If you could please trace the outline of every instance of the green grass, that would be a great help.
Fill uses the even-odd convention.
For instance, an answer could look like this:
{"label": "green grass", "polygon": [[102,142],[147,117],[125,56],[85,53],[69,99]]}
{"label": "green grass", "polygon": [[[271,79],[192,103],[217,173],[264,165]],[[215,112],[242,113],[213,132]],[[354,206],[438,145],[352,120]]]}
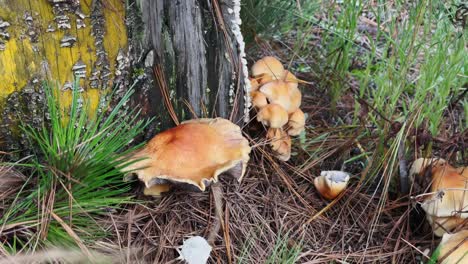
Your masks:
{"label": "green grass", "polygon": [[[271,38],[276,37],[281,37],[288,32],[292,30],[297,30],[298,27],[304,29],[308,26],[305,25],[314,17],[310,16],[319,8],[318,1],[301,0],[297,1],[271,0],[247,0],[241,2],[242,33],[247,44],[253,44],[257,35],[261,37]],[[296,37],[303,40],[301,35],[299,33]]]}
{"label": "green grass", "polygon": [[439,262],[437,261],[439,257],[440,253],[440,246],[436,248],[428,261],[427,264],[435,264]]}
{"label": "green grass", "polygon": [[[130,201],[128,194],[129,186],[122,181],[122,175],[117,167],[122,166],[120,158],[141,145],[127,149],[126,146],[148,125],[149,121],[138,120],[138,110],[130,110],[125,116],[121,112],[134,91],[130,88],[118,104],[112,107],[110,112],[90,115],[86,103],[77,89],[73,89],[71,107],[65,108],[60,101],[60,89],[45,84],[44,89],[47,100],[47,110],[50,120],[44,123],[40,130],[24,124],[20,128],[35,148],[36,154],[21,165],[22,169],[29,173],[30,177],[22,189],[13,200],[10,207],[0,220],[0,226],[26,222],[24,231],[14,233],[2,246],[4,250],[12,253],[21,248],[32,249],[48,245],[71,246],[90,243],[105,235],[106,231],[97,222],[109,210]],[[67,227],[71,228],[79,238],[73,238]]]}
{"label": "green grass", "polygon": [[[291,238],[288,232],[280,231],[280,236],[279,234],[265,261],[264,264],[274,264],[278,263],[285,264],[292,264],[297,262],[299,255],[302,251],[303,241],[297,241],[297,238]],[[252,250],[253,244],[258,239],[255,232],[251,232],[250,238],[246,241],[241,250],[241,253],[239,257],[236,261],[236,263],[241,264],[246,263],[250,263],[248,259],[249,252]],[[290,241],[292,241],[297,244],[291,245]]]}
{"label": "green grass", "polygon": [[277,240],[273,249],[269,257],[266,259],[265,264],[277,264],[275,263],[291,264],[296,263],[297,259],[298,259],[299,255],[302,251],[301,241],[296,245],[291,246],[289,242],[289,235],[287,234],[278,236]]}

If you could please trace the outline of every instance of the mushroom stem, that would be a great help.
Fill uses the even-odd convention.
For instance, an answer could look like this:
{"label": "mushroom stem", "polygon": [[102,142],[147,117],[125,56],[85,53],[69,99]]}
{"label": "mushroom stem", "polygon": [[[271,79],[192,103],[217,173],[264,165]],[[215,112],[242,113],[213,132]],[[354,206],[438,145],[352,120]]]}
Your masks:
{"label": "mushroom stem", "polygon": [[208,240],[209,244],[214,245],[214,243],[222,225],[224,226],[223,223],[223,193],[222,186],[220,182],[215,182],[211,187],[211,189],[214,201],[215,209],[215,217],[216,215],[215,221],[212,227],[208,236]]}
{"label": "mushroom stem", "polygon": [[407,161],[405,158],[405,138],[400,141],[398,152],[399,163],[400,181],[400,191],[403,195],[407,195],[409,192],[409,180],[407,171]]}

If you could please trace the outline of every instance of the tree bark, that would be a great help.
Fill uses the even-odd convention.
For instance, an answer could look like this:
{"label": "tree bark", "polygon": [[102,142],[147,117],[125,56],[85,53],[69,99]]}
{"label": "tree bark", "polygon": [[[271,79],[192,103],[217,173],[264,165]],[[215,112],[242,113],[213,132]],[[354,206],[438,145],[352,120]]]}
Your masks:
{"label": "tree bark", "polygon": [[125,24],[125,6],[121,0],[39,0],[35,1],[25,0],[0,0],[0,111],[2,115],[0,119],[0,148],[7,150],[28,149],[29,145],[17,128],[20,120],[39,129],[46,118],[44,94],[42,90],[43,81],[48,80],[58,84],[62,89],[62,100],[65,106],[71,102],[71,90],[75,75],[79,80],[79,89],[88,101],[92,114],[101,111],[106,102],[106,96],[113,84],[126,78],[127,32]]}
{"label": "tree bark", "polygon": [[[144,34],[143,46],[148,48],[145,53],[150,57],[147,61],[153,62],[153,66],[160,64],[164,70],[166,81],[172,96],[172,102],[176,107],[179,118],[186,119],[191,117],[190,111],[183,105],[182,100],[188,101],[197,116],[219,116],[227,118],[235,105],[239,107],[233,121],[238,121],[243,110],[243,90],[239,91],[238,86],[243,86],[243,82],[238,82],[239,74],[239,61],[236,41],[231,26],[234,19],[232,1],[204,0],[140,0],[140,5],[144,27]],[[149,105],[162,107],[162,97],[158,90],[162,87],[158,87],[152,96],[148,97]],[[164,110],[152,108],[157,112]]]}
{"label": "tree bark", "polygon": [[[42,80],[56,81],[63,89],[63,102],[70,102],[70,85],[75,75],[79,77],[80,89],[90,102],[92,112],[100,112],[108,99],[109,90],[115,89],[116,99],[133,84],[137,92],[130,107],[141,107],[144,118],[156,116],[158,121],[146,134],[145,140],[154,135],[158,130],[171,126],[159,84],[165,83],[169,90],[170,99],[180,120],[188,119],[193,117],[184,100],[190,105],[194,113],[199,117],[219,116],[228,118],[234,108],[233,122],[239,121],[243,113],[244,100],[243,79],[241,72],[237,40],[232,27],[235,13],[232,1],[228,0],[39,0],[18,0],[14,1],[0,0],[0,109],[2,116],[0,123],[0,148],[6,150],[27,149],[27,143],[17,128],[19,119],[38,127],[47,116],[44,112],[44,96],[41,90]],[[157,66],[163,69],[164,80],[155,79],[152,69]]]}

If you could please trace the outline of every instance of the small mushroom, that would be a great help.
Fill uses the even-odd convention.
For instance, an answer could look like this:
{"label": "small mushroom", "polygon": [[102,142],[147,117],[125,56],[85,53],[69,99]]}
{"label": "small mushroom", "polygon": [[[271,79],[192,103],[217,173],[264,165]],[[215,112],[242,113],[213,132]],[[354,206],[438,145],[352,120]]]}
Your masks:
{"label": "small mushroom", "polygon": [[250,82],[251,86],[251,91],[254,92],[252,91],[257,91],[260,85],[258,81],[254,78],[251,78],[249,77]]}
{"label": "small mushroom", "polygon": [[[267,75],[268,76],[272,78],[277,79],[281,78],[284,74],[284,68],[281,62],[277,59],[271,56],[267,56],[263,58],[254,63],[254,64],[251,69],[252,71],[253,76],[257,78],[258,77],[262,75],[263,75],[263,77],[268,79]],[[260,84],[264,84],[266,80],[262,80],[261,79]]]}
{"label": "small mushroom", "polygon": [[283,73],[283,77],[282,75],[281,80],[285,81],[290,89],[293,88],[298,88],[298,84],[299,80],[297,79],[295,75],[294,75],[290,72],[287,70],[286,69]]}
{"label": "small mushroom", "polygon": [[223,173],[228,173],[237,178],[240,183],[244,175],[249,158],[250,148],[248,140],[243,137],[240,127],[225,119],[220,118],[210,119],[197,119],[186,121],[175,127],[158,134],[153,138],[140,150],[130,155],[128,159],[132,163],[121,169],[125,173],[135,173],[148,189],[155,184],[178,184],[191,187],[196,190],[204,191],[207,185],[218,180],[218,176]]}
{"label": "small mushroom", "polygon": [[270,142],[269,144],[273,151],[277,154],[276,157],[281,160],[283,161],[287,161],[290,159],[291,153],[291,146],[292,144],[291,139],[287,133],[283,130],[280,128],[269,128],[269,129],[266,136],[267,138]]}
{"label": "small mushroom", "polygon": [[288,128],[287,133],[292,136],[296,136],[298,135],[304,130],[305,126],[305,115],[302,111],[301,109],[297,109],[295,112],[289,115]]}
{"label": "small mushroom", "polygon": [[270,103],[277,104],[284,108],[285,110],[289,112],[291,107],[291,101],[289,91],[289,89],[284,81],[278,80],[267,83],[260,87],[260,92],[261,92],[266,96]]}
{"label": "small mushroom", "polygon": [[164,193],[170,191],[171,187],[171,185],[169,184],[155,184],[148,188],[145,188],[144,191],[144,195],[149,196],[153,196],[158,197],[162,195],[162,193]]}
{"label": "small mushroom", "polygon": [[337,197],[340,193],[346,189],[350,177],[348,173],[341,171],[322,171],[320,176],[314,179],[314,184],[316,188],[323,197],[327,199],[331,200]]}
{"label": "small mushroom", "polygon": [[259,85],[259,87],[265,84],[274,80],[276,80],[276,78],[274,78],[269,74],[264,73],[257,76],[255,76],[255,79]]}
{"label": "small mushroom", "polygon": [[426,213],[426,218],[433,228],[435,235],[439,236],[443,235],[445,231],[450,231],[463,219],[468,218],[468,187],[468,174],[464,168],[454,168],[446,161],[442,159],[417,159],[413,164],[410,170],[410,175],[414,180],[414,175],[418,175],[423,178],[427,173],[431,176],[431,181],[430,193],[424,199],[421,206]]}
{"label": "small mushroom", "polygon": [[260,109],[260,110],[257,115],[257,120],[266,126],[273,128],[280,128],[287,124],[288,120],[288,115],[285,109],[279,105],[275,104],[269,104]]}
{"label": "small mushroom", "polygon": [[468,230],[462,230],[458,232],[453,234],[447,234],[449,233],[444,234],[440,243],[439,248],[440,249],[438,259],[440,261],[442,261],[441,264],[464,263],[468,263]]}
{"label": "small mushroom", "polygon": [[251,94],[252,101],[252,105],[258,109],[260,109],[267,105],[268,103],[266,96],[262,93],[258,91],[252,91]]}
{"label": "small mushroom", "polygon": [[289,91],[289,95],[290,99],[289,98],[290,104],[290,106],[288,110],[288,113],[292,113],[296,111],[300,107],[302,100],[302,95],[298,87],[297,86],[295,87],[288,86]]}

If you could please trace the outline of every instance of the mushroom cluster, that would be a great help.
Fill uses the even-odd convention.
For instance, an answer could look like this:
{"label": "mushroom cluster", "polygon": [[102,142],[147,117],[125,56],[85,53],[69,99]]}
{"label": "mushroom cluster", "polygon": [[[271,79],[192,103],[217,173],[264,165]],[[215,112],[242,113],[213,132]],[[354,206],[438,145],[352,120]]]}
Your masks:
{"label": "mushroom cluster", "polygon": [[146,187],[144,191],[145,195],[157,196],[170,190],[173,185],[178,185],[196,191],[204,191],[209,184],[218,181],[218,176],[225,173],[232,175],[241,181],[246,169],[251,149],[248,141],[242,134],[240,127],[225,119],[219,118],[212,119],[204,118],[185,121],[175,127],[159,133],[153,138],[140,150],[127,157],[130,164],[126,164],[122,171],[127,174],[136,174],[139,179],[144,182]]}
{"label": "mushroom cluster", "polygon": [[280,160],[286,161],[289,160],[291,153],[291,140],[290,136],[297,136],[304,130],[305,124],[305,116],[300,108],[302,95],[298,87],[299,80],[294,75],[284,68],[279,60],[271,56],[267,56],[257,61],[251,68],[252,76],[250,79],[252,104],[257,111],[257,121],[268,127],[267,138],[270,142],[270,146]]}
{"label": "mushroom cluster", "polygon": [[420,177],[430,176],[430,191],[424,196],[424,200],[421,204],[422,209],[425,211],[427,220],[432,227],[434,234],[440,237],[444,235],[447,231],[451,231],[465,222],[468,217],[468,167],[455,168],[442,159],[429,159],[421,158],[415,160],[410,170],[410,177],[416,175]]}

